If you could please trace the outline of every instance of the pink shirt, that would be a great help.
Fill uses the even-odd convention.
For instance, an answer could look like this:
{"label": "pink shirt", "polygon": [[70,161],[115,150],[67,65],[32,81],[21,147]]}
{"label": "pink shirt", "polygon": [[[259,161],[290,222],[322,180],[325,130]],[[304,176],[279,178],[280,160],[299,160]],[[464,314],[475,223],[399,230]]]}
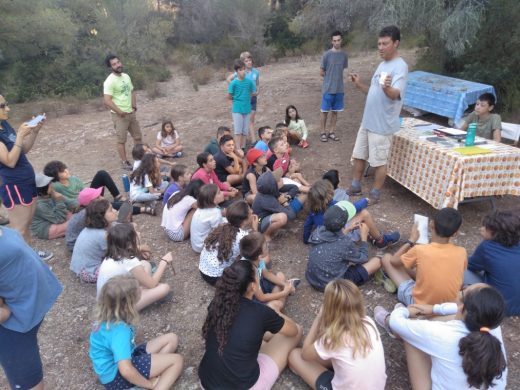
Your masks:
{"label": "pink shirt", "polygon": [[200,168],[192,175],[191,180],[192,181],[200,179],[206,184],[214,184],[227,196],[229,188],[230,187],[228,183],[222,183],[218,178],[214,171],[208,172],[203,169],[205,168]]}
{"label": "pink shirt", "polygon": [[379,333],[373,320],[369,317],[364,317],[372,326],[366,325],[371,340],[372,348],[364,358],[360,352],[357,352],[355,360],[352,355],[352,349],[349,345],[349,340],[347,335],[345,345],[336,350],[332,351],[325,349],[321,340],[317,340],[314,344],[317,354],[324,360],[331,360],[334,371],[334,376],[332,382],[332,386],[334,390],[345,389],[368,390],[384,390],[386,381],[384,353],[383,347]]}
{"label": "pink shirt", "polygon": [[277,159],[274,163],[273,166],[273,170],[275,170],[281,167],[284,175],[287,173],[288,167],[289,167],[290,159],[289,153],[286,152],[282,157]]}

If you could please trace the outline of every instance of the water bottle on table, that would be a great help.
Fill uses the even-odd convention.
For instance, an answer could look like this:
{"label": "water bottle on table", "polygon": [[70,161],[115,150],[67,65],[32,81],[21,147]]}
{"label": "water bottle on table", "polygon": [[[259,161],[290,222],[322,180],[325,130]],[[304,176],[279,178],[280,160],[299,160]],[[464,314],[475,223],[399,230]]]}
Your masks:
{"label": "water bottle on table", "polygon": [[467,132],[465,142],[465,146],[473,146],[474,144],[476,134],[477,124],[475,123],[470,123],[467,129]]}

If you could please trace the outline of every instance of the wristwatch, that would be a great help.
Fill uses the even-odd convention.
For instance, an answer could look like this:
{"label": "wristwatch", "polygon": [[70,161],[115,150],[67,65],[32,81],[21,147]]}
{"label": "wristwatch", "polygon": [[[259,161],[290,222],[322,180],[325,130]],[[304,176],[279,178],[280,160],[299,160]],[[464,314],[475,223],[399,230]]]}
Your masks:
{"label": "wristwatch", "polygon": [[410,245],[410,247],[414,247],[415,246],[415,242],[412,241],[408,239],[405,243]]}

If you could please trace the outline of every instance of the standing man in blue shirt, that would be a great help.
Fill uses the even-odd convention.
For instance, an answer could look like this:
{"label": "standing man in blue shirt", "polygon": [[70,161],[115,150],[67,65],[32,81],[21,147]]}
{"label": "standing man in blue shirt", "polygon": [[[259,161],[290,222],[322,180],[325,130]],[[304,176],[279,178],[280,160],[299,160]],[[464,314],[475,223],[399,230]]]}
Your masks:
{"label": "standing man in blue shirt", "polygon": [[367,94],[367,98],[362,121],[356,140],[352,156],[354,163],[354,168],[352,184],[348,191],[349,195],[361,194],[361,179],[367,160],[375,169],[375,176],[374,185],[369,193],[370,205],[378,202],[380,198],[380,191],[385,181],[387,170],[387,163],[390,151],[393,134],[400,129],[400,121],[399,117],[403,102],[408,73],[408,67],[405,61],[399,56],[398,49],[400,42],[400,29],[395,26],[387,26],[380,31],[378,41],[378,49],[380,56],[383,60],[376,69],[369,86],[363,83],[357,74],[351,74],[351,79],[357,88]]}
{"label": "standing man in blue shirt", "polygon": [[[348,61],[347,54],[341,49],[342,35],[340,31],[334,31],[331,35],[332,48],[325,52],[321,59],[320,70],[320,74],[323,78],[322,89],[322,96],[320,122],[321,133],[320,138],[322,142],[327,142],[329,138],[337,142],[340,139],[335,134],[337,119],[337,113],[344,110],[344,90],[343,73],[344,69],[348,67]],[[326,126],[327,118],[329,112],[331,112],[330,127],[330,131],[327,133]]]}

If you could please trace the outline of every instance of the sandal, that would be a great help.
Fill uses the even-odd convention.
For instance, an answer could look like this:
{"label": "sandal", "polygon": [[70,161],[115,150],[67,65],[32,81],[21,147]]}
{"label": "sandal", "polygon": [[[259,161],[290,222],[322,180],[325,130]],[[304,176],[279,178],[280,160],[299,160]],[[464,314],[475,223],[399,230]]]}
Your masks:
{"label": "sandal", "polygon": [[334,134],[336,133],[332,132],[330,134],[329,132],[328,138],[329,138],[335,141],[339,141],[339,138]]}
{"label": "sandal", "polygon": [[328,138],[326,133],[321,133],[320,138],[321,141],[324,142],[328,142]]}
{"label": "sandal", "polygon": [[117,195],[114,199],[114,201],[119,202],[126,202],[128,200],[125,195],[121,194]]}

